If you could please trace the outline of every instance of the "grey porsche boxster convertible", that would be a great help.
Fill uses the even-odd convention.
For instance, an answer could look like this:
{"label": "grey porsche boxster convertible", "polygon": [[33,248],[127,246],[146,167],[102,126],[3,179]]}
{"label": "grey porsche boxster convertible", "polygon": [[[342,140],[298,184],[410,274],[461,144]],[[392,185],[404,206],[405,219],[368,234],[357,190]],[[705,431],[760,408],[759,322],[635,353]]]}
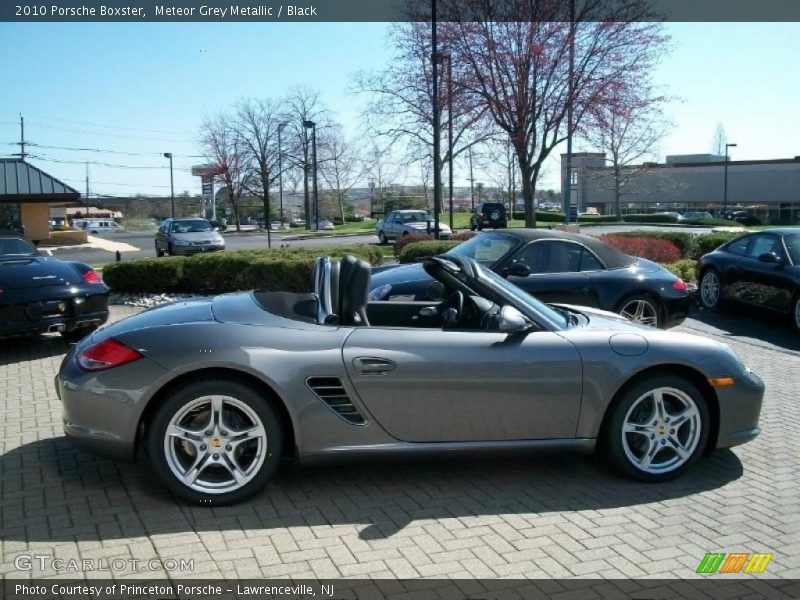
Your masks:
{"label": "grey porsche boxster convertible", "polygon": [[370,266],[350,256],[340,260],[316,259],[311,293],[251,292],[169,304],[100,329],[73,348],[64,360],[55,383],[64,405],[65,434],[85,448],[129,460],[145,449],[156,473],[170,490],[191,502],[218,505],[241,501],[259,490],[273,475],[281,457],[288,455],[306,463],[342,457],[397,456],[475,451],[600,448],[620,472],[644,481],[664,481],[682,474],[705,452],[750,441],[759,433],[758,423],[764,385],[726,345],[705,338],[642,327],[612,313],[582,307],[545,305],[468,257],[444,256],[428,259],[423,266],[441,288],[442,301],[369,302]]}

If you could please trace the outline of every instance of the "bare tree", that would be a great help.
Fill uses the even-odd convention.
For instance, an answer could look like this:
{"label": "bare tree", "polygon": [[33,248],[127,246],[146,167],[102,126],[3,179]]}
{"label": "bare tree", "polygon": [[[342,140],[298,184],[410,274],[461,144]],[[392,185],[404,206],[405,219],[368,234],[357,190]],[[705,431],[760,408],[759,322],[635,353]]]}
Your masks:
{"label": "bare tree", "polygon": [[242,136],[235,118],[228,113],[222,112],[212,117],[205,117],[201,126],[201,144],[204,152],[219,168],[218,180],[225,188],[230,205],[233,212],[237,231],[240,231],[240,202],[244,188],[244,183],[249,177],[246,149]]}
{"label": "bare tree", "polygon": [[237,109],[238,130],[246,153],[246,159],[250,164],[249,177],[243,181],[243,185],[248,193],[260,199],[263,204],[268,246],[271,247],[271,205],[270,190],[280,176],[277,140],[279,126],[284,120],[282,108],[278,103],[268,100],[241,100]]}
{"label": "bare tree", "polygon": [[[372,144],[366,152],[364,158],[364,173],[370,180],[377,192],[377,198],[373,199],[371,209],[373,213],[378,212],[384,212],[385,206],[385,195],[386,189],[391,183],[393,179],[397,177],[399,170],[397,165],[392,159],[390,147],[381,145],[380,140],[373,140]],[[375,204],[379,205],[380,211],[376,209]]]}
{"label": "bare tree", "polygon": [[345,222],[345,196],[355,185],[363,173],[363,169],[355,146],[347,142],[340,126],[334,126],[326,132],[325,139],[324,155],[320,157],[320,173],[330,192],[337,204],[342,223]]}
{"label": "bare tree", "polygon": [[[365,113],[367,129],[373,135],[384,137],[390,146],[398,145],[404,147],[409,165],[422,160],[432,161],[434,122],[430,24],[417,22],[396,24],[390,32],[395,51],[394,58],[385,70],[378,72],[359,72],[354,75],[354,92],[369,96]],[[448,71],[442,58],[440,85],[437,96],[440,107],[440,126],[445,127],[448,118],[447,109],[452,105],[453,137],[453,157],[449,156],[448,144],[442,144],[441,169],[470,147],[488,138],[491,132],[487,128],[486,110],[473,95],[467,92],[461,82],[461,67],[450,54],[452,62]],[[448,72],[452,73],[452,82],[447,81]]]}
{"label": "bare tree", "polygon": [[642,95],[642,99],[636,98],[630,101],[621,100],[613,103],[605,110],[597,112],[593,120],[593,126],[586,137],[595,147],[605,152],[610,169],[611,187],[614,195],[616,217],[622,218],[622,197],[633,192],[629,191],[631,182],[650,169],[643,159],[653,156],[670,125],[664,117],[661,107],[663,99],[653,96]]}
{"label": "bare tree", "polygon": [[509,218],[512,218],[519,181],[517,161],[513,146],[508,138],[495,141],[487,146],[489,159],[484,169],[501,193],[501,200],[508,208]]}
{"label": "bare tree", "polygon": [[[555,148],[567,138],[567,116],[571,109],[572,132],[580,131],[584,120],[623,88],[630,94],[647,77],[663,48],[665,39],[660,24],[653,22],[643,22],[647,4],[639,0],[622,3],[577,3],[574,23],[570,19],[566,3],[553,1],[506,0],[501,7],[509,13],[502,16],[493,0],[453,0],[448,10],[459,19],[452,26],[453,48],[459,62],[467,65],[470,71],[463,79],[464,85],[480,98],[497,126],[508,136],[514,148],[520,172],[526,212],[526,226],[535,226],[534,191],[544,162]],[[463,18],[464,10],[469,10],[473,18]],[[574,58],[574,69],[569,68],[571,53]],[[598,17],[598,9],[603,9],[602,18]]]}
{"label": "bare tree", "polygon": [[720,121],[716,126],[713,136],[711,152],[719,156],[723,155],[728,139],[723,125]]}
{"label": "bare tree", "polygon": [[[318,130],[329,124],[329,114],[326,108],[322,105],[319,92],[306,87],[296,87],[290,91],[285,101],[288,126],[287,131],[292,133],[286,135],[288,153],[287,158],[293,166],[302,170],[303,175],[302,179],[304,191],[304,210],[307,230],[312,228],[312,212],[310,202],[308,177],[312,174],[312,136],[310,128],[305,123],[313,122]],[[322,155],[321,136],[317,136],[317,153]]]}

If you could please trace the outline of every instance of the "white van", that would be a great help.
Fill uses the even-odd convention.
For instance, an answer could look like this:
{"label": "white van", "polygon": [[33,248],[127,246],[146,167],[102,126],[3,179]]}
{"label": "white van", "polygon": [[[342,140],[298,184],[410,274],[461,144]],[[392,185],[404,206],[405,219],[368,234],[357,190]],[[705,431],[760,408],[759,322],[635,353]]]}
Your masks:
{"label": "white van", "polygon": [[109,219],[104,220],[92,219],[91,220],[87,220],[83,223],[82,228],[85,231],[92,234],[105,233],[112,233],[125,231],[123,227],[114,221]]}

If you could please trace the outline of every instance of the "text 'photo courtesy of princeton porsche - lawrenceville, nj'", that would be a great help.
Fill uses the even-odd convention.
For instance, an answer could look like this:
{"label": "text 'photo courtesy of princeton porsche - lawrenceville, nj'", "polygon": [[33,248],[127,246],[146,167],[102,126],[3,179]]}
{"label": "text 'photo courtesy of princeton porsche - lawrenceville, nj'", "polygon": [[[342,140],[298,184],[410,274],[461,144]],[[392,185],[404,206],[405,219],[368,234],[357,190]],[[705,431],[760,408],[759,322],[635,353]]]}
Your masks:
{"label": "text 'photo courtesy of princeton porsche - lawrenceville, nj'", "polygon": [[800,5],[780,0],[321,0],[297,4],[274,0],[53,0],[39,4],[12,0],[0,8],[0,315],[0,600],[799,600],[800,590],[800,124],[797,114]]}

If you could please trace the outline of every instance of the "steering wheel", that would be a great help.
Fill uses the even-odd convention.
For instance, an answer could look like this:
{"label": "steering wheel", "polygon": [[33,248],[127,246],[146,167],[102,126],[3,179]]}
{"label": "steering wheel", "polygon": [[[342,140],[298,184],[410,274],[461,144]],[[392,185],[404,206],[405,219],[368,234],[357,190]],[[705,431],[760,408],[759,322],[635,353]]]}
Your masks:
{"label": "steering wheel", "polygon": [[438,310],[442,320],[443,328],[453,327],[457,325],[464,309],[464,295],[459,289],[450,294],[445,302],[441,303]]}

